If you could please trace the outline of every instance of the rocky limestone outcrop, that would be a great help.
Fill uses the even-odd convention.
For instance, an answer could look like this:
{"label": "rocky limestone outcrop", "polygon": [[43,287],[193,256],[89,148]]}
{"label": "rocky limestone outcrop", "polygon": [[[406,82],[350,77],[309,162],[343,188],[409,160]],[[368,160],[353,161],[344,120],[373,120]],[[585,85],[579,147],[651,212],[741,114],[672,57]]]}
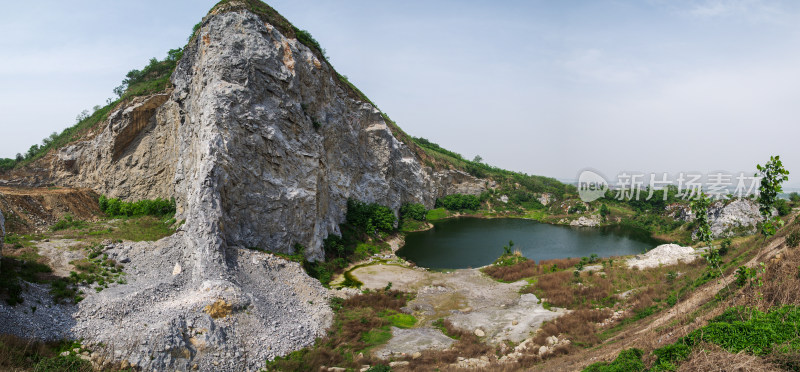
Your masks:
{"label": "rocky limestone outcrop", "polygon": [[129,282],[89,296],[79,304],[71,334],[91,345],[103,361],[120,360],[145,370],[238,370],[259,368],[263,361],[307,345],[323,334],[332,319],[327,292],[318,282],[304,274],[299,264],[244,248],[255,247],[289,253],[295,243],[304,244],[309,259],[322,259],[322,239],[337,232],[344,218],[348,198],[380,203],[396,210],[405,202],[417,202],[432,207],[437,197],[457,192],[475,194],[484,190],[487,182],[455,170],[437,171],[423,165],[414,150],[395,138],[380,112],[341,81],[335,71],[306,46],[233,0],[210,12],[187,47],[171,79],[174,88],[168,94],[139,98],[116,109],[99,134],[61,150],[52,160],[52,179],[59,184],[91,188],[100,193],[129,200],[174,196],[178,209],[178,218],[186,221],[175,235],[158,242],[106,247],[110,252],[128,257]]}
{"label": "rocky limestone outcrop", "polygon": [[682,262],[686,263],[694,261],[698,256],[698,251],[691,247],[685,247],[675,244],[663,244],[647,252],[647,253],[630,258],[626,262],[629,267],[637,267],[641,269],[672,265]]}
{"label": "rocky limestone outcrop", "polygon": [[600,226],[601,222],[599,216],[595,215],[588,216],[590,217],[582,216],[574,220],[569,223],[570,226],[587,227],[595,227]]}
{"label": "rocky limestone outcrop", "polygon": [[[719,200],[712,203],[708,209],[709,222],[711,226],[712,236],[716,238],[752,234],[756,233],[757,224],[763,219],[760,213],[758,204],[753,200],[744,198],[729,200]],[[685,221],[692,221],[694,217],[689,207],[684,205],[672,205],[667,207],[668,211],[674,218]]]}
{"label": "rocky limestone outcrop", "polygon": [[416,202],[433,208],[436,198],[453,193],[477,194],[485,190],[485,182],[457,170],[436,171],[423,165],[415,152],[395,137],[377,108],[357,97],[329,65],[296,39],[286,37],[275,27],[246,10],[212,13],[186,50],[172,78],[174,89],[172,93],[139,98],[111,113],[105,130],[90,140],[74,144],[60,151],[53,161],[53,179],[60,184],[94,188],[98,193],[130,200],[160,197],[177,199],[179,218],[185,218],[190,225],[217,230],[228,245],[257,247],[289,254],[296,243],[302,244],[311,259],[322,259],[321,241],[331,233],[338,234],[338,225],[343,222],[347,198],[379,203],[397,210],[403,203]]}
{"label": "rocky limestone outcrop", "polygon": [[181,122],[177,104],[169,99],[170,94],[159,94],[146,97],[138,97],[111,112],[107,121],[99,134],[87,140],[78,142],[61,149],[52,160],[51,182],[64,186],[90,188],[100,194],[131,200],[175,197],[174,177],[179,155],[177,141],[181,140],[178,136],[178,127]]}

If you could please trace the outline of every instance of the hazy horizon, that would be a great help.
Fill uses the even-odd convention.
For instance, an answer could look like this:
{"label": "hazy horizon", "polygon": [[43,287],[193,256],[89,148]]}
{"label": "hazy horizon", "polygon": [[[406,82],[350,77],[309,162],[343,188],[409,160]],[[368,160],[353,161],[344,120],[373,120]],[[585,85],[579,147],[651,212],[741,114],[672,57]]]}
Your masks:
{"label": "hazy horizon", "polygon": [[[781,1],[676,1],[652,0],[641,2],[593,1],[578,2],[510,1],[504,3],[471,1],[381,3],[365,1],[332,2],[267,1],[296,26],[310,31],[325,49],[334,68],[347,77],[410,135],[426,138],[470,159],[479,154],[489,165],[571,181],[585,168],[595,168],[611,178],[622,171],[665,172],[753,172],[772,155],[780,155],[787,169],[799,172],[800,106],[794,102],[800,94],[800,3]],[[104,104],[129,70],[142,68],[151,57],[163,58],[170,49],[184,46],[192,28],[217,1],[182,1],[164,2],[144,1],[129,3],[40,1],[35,4],[12,3],[0,17],[0,26],[8,37],[0,41],[5,56],[0,62],[0,157],[15,157],[50,134],[72,125],[80,111]],[[792,174],[787,187],[800,187],[800,173]]]}

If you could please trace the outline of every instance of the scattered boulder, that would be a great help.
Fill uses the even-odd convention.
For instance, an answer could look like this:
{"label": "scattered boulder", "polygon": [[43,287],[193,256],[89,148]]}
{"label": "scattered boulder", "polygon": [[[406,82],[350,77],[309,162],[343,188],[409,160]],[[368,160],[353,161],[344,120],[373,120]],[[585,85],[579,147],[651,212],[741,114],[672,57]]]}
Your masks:
{"label": "scattered boulder", "polygon": [[570,222],[570,226],[591,227],[595,227],[600,225],[600,221],[598,216],[593,215],[589,217],[582,216],[577,219]]}
{"label": "scattered boulder", "polygon": [[675,244],[662,244],[644,254],[628,259],[627,263],[630,268],[637,267],[642,269],[670,265],[674,265],[680,262],[690,262],[697,258],[697,251],[691,247],[685,247]]}

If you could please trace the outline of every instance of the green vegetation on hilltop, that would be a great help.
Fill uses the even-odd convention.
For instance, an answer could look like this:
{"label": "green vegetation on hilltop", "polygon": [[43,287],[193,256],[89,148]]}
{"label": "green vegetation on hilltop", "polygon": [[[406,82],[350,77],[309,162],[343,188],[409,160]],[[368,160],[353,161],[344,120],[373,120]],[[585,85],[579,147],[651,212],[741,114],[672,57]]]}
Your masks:
{"label": "green vegetation on hilltop", "polygon": [[[446,164],[465,171],[478,178],[490,178],[498,182],[503,186],[520,186],[511,188],[520,192],[511,192],[510,198],[516,197],[525,201],[530,200],[523,194],[542,193],[549,193],[563,199],[566,195],[578,193],[575,186],[566,184],[552,178],[525,174],[511,171],[489,165],[480,161],[468,160],[459,154],[445,149],[437,144],[421,137],[411,137],[414,143],[424,149],[426,154],[438,163]],[[427,165],[435,165],[434,162]]]}
{"label": "green vegetation on hilltop", "polygon": [[153,57],[141,71],[135,69],[128,72],[121,85],[113,89],[118,99],[108,99],[105,106],[94,106],[91,115],[87,109],[82,112],[76,117],[76,124],[65,129],[60,133],[54,132],[42,141],[41,145],[33,144],[25,154],[19,154],[13,159],[0,159],[0,171],[6,171],[26,165],[41,158],[51,150],[59,149],[83,137],[93,128],[100,123],[108,119],[108,115],[119,103],[130,99],[134,97],[158,93],[170,87],[169,79],[178,61],[182,55],[182,49],[178,48],[169,51],[166,58],[160,61]]}
{"label": "green vegetation on hilltop", "polygon": [[128,72],[125,78],[120,86],[114,88],[114,92],[120,99],[124,100],[132,97],[153,94],[163,91],[171,86],[169,80],[178,62],[184,53],[182,48],[168,50],[166,57],[162,61],[152,57],[148,64],[141,70],[134,69]]}

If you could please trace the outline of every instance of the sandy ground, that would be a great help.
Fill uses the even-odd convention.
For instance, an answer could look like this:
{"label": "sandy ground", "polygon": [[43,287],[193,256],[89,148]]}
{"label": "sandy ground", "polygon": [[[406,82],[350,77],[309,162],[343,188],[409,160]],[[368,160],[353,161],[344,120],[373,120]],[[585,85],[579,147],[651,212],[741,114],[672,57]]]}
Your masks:
{"label": "sandy ground", "polygon": [[85,243],[71,239],[55,239],[38,242],[36,244],[40,255],[47,257],[49,266],[53,269],[53,274],[62,277],[68,277],[71,271],[75,271],[74,267],[70,262],[76,260],[80,260],[86,256],[85,251],[79,248]]}

